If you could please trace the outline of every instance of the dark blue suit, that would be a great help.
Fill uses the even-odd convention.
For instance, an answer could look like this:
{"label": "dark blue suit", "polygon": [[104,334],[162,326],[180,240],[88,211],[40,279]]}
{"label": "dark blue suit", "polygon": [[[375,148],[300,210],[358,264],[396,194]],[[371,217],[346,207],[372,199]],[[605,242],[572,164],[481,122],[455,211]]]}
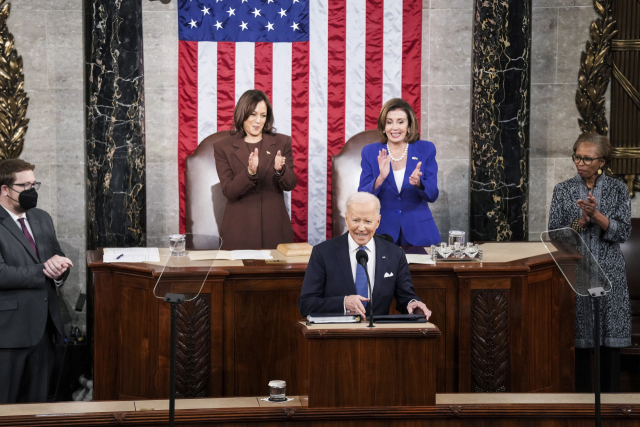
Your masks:
{"label": "dark blue suit", "polygon": [[[304,279],[298,306],[303,317],[311,313],[344,313],[343,301],[345,296],[357,294],[349,257],[348,232],[340,236],[316,245],[313,249]],[[407,313],[407,306],[412,299],[419,300],[415,293],[406,257],[403,249],[379,237],[374,237],[376,248],[375,276],[372,301],[374,315],[388,314],[394,296],[397,302],[397,310],[403,313]],[[384,277],[386,273],[392,273],[392,276]]]}
{"label": "dark blue suit", "polygon": [[[437,178],[438,167],[435,159],[436,151],[434,144],[428,141],[419,140],[409,145],[406,172],[400,193],[391,170],[383,184],[374,190],[374,182],[380,174],[377,158],[380,150],[387,149],[387,144],[377,143],[368,145],[363,148],[361,165],[362,169],[358,191],[371,193],[379,198],[381,205],[381,224],[376,232],[391,235],[394,241],[398,241],[401,228],[405,239],[413,246],[429,246],[440,242],[441,238],[428,204],[435,202],[438,197]],[[422,174],[421,180],[425,189],[421,190],[409,183],[409,178],[415,169],[418,162],[422,162],[421,169]]]}

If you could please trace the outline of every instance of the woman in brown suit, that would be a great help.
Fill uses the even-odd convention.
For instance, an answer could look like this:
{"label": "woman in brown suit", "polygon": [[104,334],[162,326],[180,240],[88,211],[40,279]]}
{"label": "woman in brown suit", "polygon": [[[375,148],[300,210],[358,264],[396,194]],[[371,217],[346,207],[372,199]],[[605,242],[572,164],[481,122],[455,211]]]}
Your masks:
{"label": "woman in brown suit", "polygon": [[265,93],[259,90],[248,90],[239,99],[234,111],[234,128],[229,138],[220,141],[214,145],[215,162],[223,193],[228,200],[224,214],[220,233],[223,241],[222,248],[227,250],[244,249],[275,249],[279,243],[294,243],[294,234],[285,204],[283,191],[290,191],[294,189],[297,182],[294,170],[291,137],[274,132],[272,107]]}

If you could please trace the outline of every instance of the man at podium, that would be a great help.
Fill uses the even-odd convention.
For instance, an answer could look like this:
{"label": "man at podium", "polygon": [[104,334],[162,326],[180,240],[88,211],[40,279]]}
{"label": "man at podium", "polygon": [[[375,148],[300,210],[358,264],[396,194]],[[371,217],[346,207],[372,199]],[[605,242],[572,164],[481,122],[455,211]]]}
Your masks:
{"label": "man at podium", "polygon": [[317,245],[313,249],[304,279],[301,295],[298,302],[300,313],[304,316],[314,313],[351,313],[366,316],[367,306],[370,300],[366,274],[363,266],[356,261],[356,254],[363,249],[368,257],[367,269],[371,283],[373,311],[374,316],[388,314],[393,297],[397,300],[396,309],[402,313],[424,313],[428,319],[431,313],[415,293],[404,250],[374,233],[380,224],[380,203],[377,197],[361,191],[351,196],[347,202],[346,222],[349,232]]}

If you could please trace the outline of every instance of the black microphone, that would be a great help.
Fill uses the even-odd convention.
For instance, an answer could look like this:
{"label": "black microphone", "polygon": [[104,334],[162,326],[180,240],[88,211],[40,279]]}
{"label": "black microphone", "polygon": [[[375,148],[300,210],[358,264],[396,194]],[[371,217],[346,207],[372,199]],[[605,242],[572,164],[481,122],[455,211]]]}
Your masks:
{"label": "black microphone", "polygon": [[368,260],[368,255],[365,250],[359,249],[356,254],[356,259],[358,263],[363,267],[366,275],[368,285],[369,293],[370,298],[368,304],[369,310],[369,318],[370,322],[368,327],[374,327],[373,322],[372,292],[370,278],[369,278],[367,266]]}

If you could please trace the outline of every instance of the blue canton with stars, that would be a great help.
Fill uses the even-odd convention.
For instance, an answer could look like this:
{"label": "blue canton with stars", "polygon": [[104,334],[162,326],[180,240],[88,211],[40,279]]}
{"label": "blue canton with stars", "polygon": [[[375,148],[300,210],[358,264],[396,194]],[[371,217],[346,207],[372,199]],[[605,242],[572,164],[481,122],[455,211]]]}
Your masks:
{"label": "blue canton with stars", "polygon": [[179,39],[184,41],[249,42],[284,42],[309,41],[309,0],[179,0],[178,4],[179,14]]}

